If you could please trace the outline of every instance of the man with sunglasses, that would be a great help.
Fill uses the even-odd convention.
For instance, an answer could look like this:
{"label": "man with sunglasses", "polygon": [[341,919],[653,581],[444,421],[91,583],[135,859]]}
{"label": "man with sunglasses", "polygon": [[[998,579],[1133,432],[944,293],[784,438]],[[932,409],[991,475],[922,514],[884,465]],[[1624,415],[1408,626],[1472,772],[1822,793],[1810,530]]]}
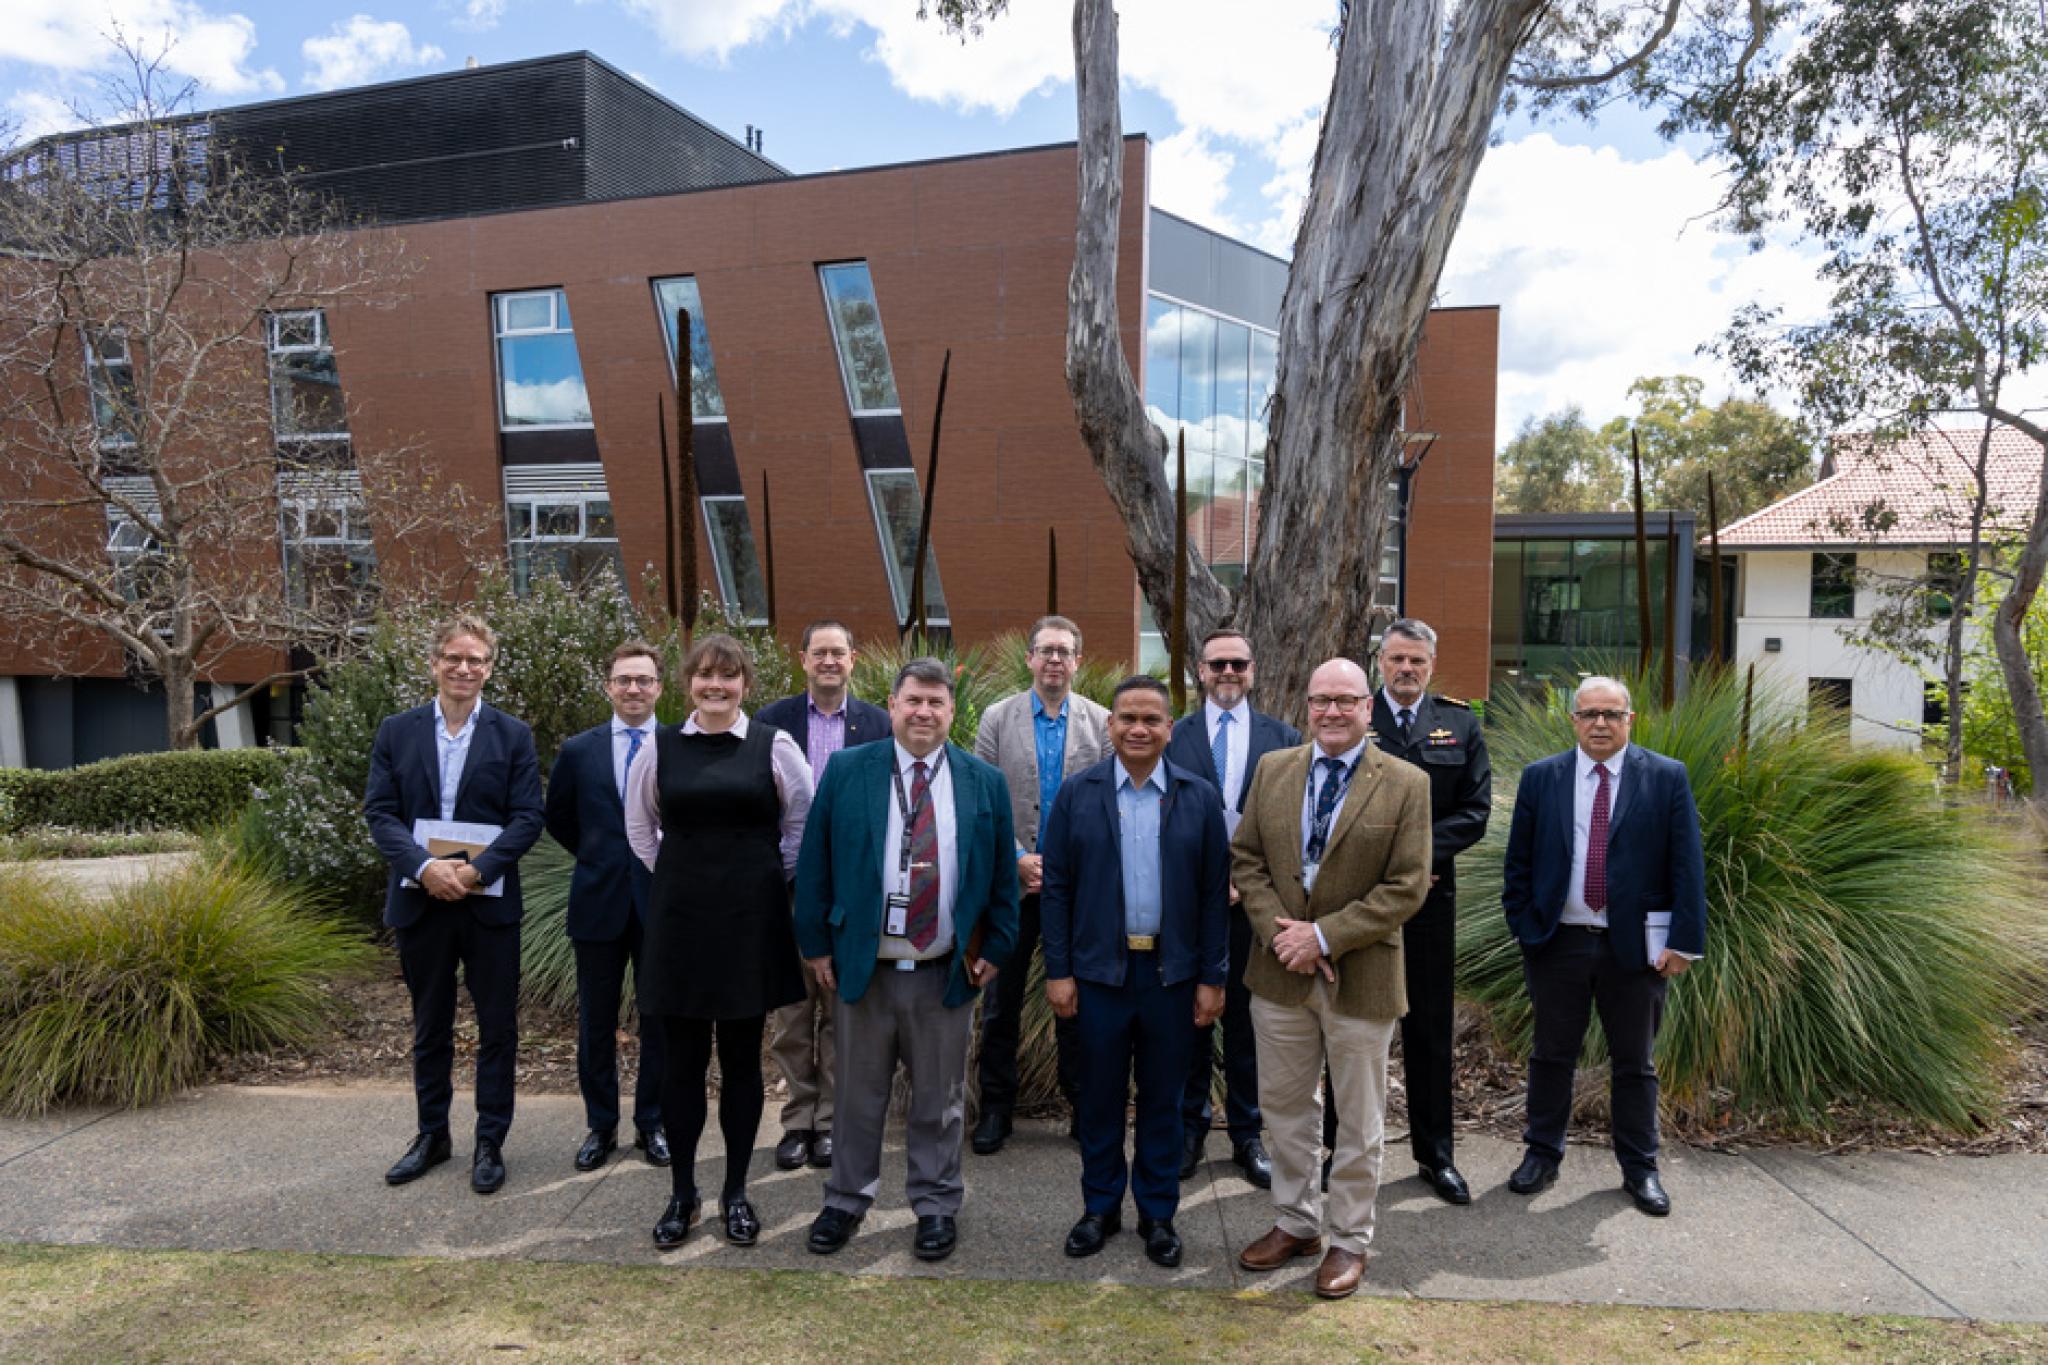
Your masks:
{"label": "man with sunglasses", "polygon": [[[575,859],[564,924],[575,954],[578,1003],[577,1077],[589,1129],[573,1161],[578,1172],[599,1170],[616,1149],[621,1103],[615,1051],[623,986],[628,969],[640,966],[651,874],[626,841],[623,800],[628,774],[655,736],[655,710],[662,693],[660,654],[648,641],[634,639],[621,644],[610,658],[605,689],[612,716],[564,742],[551,769],[545,810],[548,831]],[[671,1162],[661,1118],[662,1033],[643,1018],[633,1104],[635,1144],[650,1164],[665,1168]]]}
{"label": "man with sunglasses", "polygon": [[1581,682],[1572,700],[1577,746],[1529,765],[1519,783],[1504,865],[1502,903],[1509,927],[1522,948],[1525,980],[1535,1015],[1527,1091],[1526,1156],[1508,1182],[1511,1192],[1531,1196],[1555,1181],[1563,1155],[1576,1063],[1590,1015],[1597,1009],[1611,1056],[1611,1130],[1625,1190],[1643,1213],[1662,1217],[1671,1207],[1658,1173],[1657,1081],[1652,1054],[1669,982],[1704,952],[1706,923],[1703,853],[1698,816],[1685,765],[1629,742],[1633,717],[1627,687],[1618,680],[1594,675]]}
{"label": "man with sunglasses", "polygon": [[[1251,708],[1247,699],[1255,682],[1255,661],[1250,640],[1239,631],[1225,628],[1211,632],[1201,645],[1200,670],[1204,706],[1176,723],[1166,753],[1168,761],[1209,781],[1220,792],[1227,832],[1235,833],[1254,771],[1265,754],[1299,745],[1302,737],[1293,727]],[[1233,889],[1229,917],[1229,969],[1222,1017],[1226,1119],[1234,1162],[1254,1187],[1270,1189],[1273,1169],[1262,1140],[1255,1041],[1250,1016],[1250,996],[1243,979],[1251,948],[1251,928]],[[1182,1101],[1184,1135],[1179,1178],[1190,1179],[1200,1163],[1212,1121],[1212,1079],[1215,1063],[1212,1025],[1197,1038]]]}

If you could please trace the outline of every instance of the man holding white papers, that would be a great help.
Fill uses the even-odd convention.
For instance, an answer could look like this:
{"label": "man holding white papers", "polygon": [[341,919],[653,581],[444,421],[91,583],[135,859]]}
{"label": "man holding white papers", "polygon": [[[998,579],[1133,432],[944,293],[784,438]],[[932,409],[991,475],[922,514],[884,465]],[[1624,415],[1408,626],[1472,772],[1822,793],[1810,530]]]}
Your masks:
{"label": "man holding white papers", "polygon": [[[543,797],[534,742],[526,724],[480,702],[495,657],[495,637],[487,624],[463,614],[438,627],[430,645],[429,667],[437,688],[433,701],[384,720],[375,739],[364,807],[371,836],[390,868],[384,923],[392,927],[414,1011],[413,1063],[419,1130],[405,1154],[385,1175],[391,1185],[408,1183],[449,1158],[457,967],[461,967],[478,1019],[477,1118],[470,1185],[479,1194],[493,1193],[506,1179],[501,1151],[513,1113],[521,897],[517,865],[543,829]],[[484,843],[479,851],[438,855],[437,821],[440,834]],[[477,828],[450,831],[455,822]]]}
{"label": "man holding white papers", "polygon": [[1662,1217],[1671,1207],[1658,1175],[1657,1081],[1652,1054],[1668,984],[1705,951],[1706,908],[1700,823],[1684,764],[1629,743],[1633,716],[1627,687],[1616,679],[1594,676],[1579,684],[1572,708],[1578,746],[1528,766],[1518,788],[1505,861],[1502,901],[1509,927],[1522,946],[1525,977],[1535,1016],[1527,1095],[1526,1156],[1508,1182],[1512,1193],[1533,1195],[1556,1179],[1570,1113],[1575,1065],[1592,1010],[1597,1007],[1610,1050],[1613,1143],[1627,1191],[1642,1212]]}

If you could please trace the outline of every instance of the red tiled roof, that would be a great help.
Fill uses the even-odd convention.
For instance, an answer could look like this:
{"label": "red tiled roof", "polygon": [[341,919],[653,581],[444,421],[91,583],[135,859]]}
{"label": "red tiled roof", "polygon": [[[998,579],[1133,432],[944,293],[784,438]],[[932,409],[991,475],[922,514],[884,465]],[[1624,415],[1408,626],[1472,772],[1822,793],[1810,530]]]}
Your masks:
{"label": "red tiled roof", "polygon": [[[1983,432],[1979,429],[1936,429],[1879,448],[1866,436],[1839,437],[1820,481],[1720,530],[1723,549],[1790,548],[1812,546],[1914,546],[1956,544],[1966,541],[1975,486],[1973,470]],[[2028,525],[2039,493],[2043,464],[2043,448],[2019,431],[2000,427],[1993,435],[1988,465],[1987,529],[2020,532]]]}

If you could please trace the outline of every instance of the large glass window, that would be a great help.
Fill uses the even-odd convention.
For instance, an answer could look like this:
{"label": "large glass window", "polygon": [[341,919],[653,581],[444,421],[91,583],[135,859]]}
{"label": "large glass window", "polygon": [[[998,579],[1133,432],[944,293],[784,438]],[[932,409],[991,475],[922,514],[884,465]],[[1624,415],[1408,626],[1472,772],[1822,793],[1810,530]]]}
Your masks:
{"label": "large glass window", "polygon": [[899,413],[899,402],[873,284],[865,262],[821,266],[819,272],[841,369],[851,408],[856,415]]}
{"label": "large glass window", "polygon": [[106,545],[118,588],[129,602],[143,602],[160,584],[160,571],[163,562],[159,544],[146,528],[115,507],[106,508],[108,532]]}
{"label": "large glass window", "polygon": [[376,558],[366,511],[359,495],[339,493],[323,495],[287,495],[280,498],[281,530],[288,592],[294,607],[327,615],[365,618],[374,606]]}
{"label": "large glass window", "polygon": [[678,310],[687,310],[691,321],[690,367],[693,414],[698,421],[724,421],[726,414],[715,371],[714,362],[697,283],[692,276],[654,280],[654,291],[671,365],[675,364]]}
{"label": "large glass window", "polygon": [[1816,552],[1811,557],[1810,584],[1810,616],[1816,619],[1851,619],[1855,613],[1856,556],[1852,553]]}
{"label": "large glass window", "polygon": [[592,420],[564,289],[554,289],[493,296],[493,315],[500,383],[500,422],[504,429],[590,426]]}
{"label": "large glass window", "polygon": [[346,412],[332,345],[321,309],[275,314],[267,320],[271,400],[274,428],[281,451],[290,454],[331,454],[345,450],[349,435]]}
{"label": "large glass window", "polygon": [[[916,473],[910,469],[870,470],[866,476],[871,504],[884,550],[897,620],[906,620],[909,614],[912,582],[922,510],[922,497]],[[927,623],[933,626],[950,626],[950,619],[938,573],[936,557],[927,546],[924,586]]]}
{"label": "large glass window", "polygon": [[132,360],[125,335],[117,330],[88,336],[85,343],[88,376],[94,419],[101,449],[130,447],[134,444],[138,407],[138,398]]}
{"label": "large glass window", "polygon": [[623,586],[624,571],[611,504],[606,493],[560,493],[507,497],[508,535],[514,592],[525,595],[535,574],[549,574],[580,587],[607,565]]}
{"label": "large glass window", "polygon": [[710,550],[722,600],[752,625],[767,625],[767,588],[751,530],[745,497],[737,495],[720,495],[701,498]]}
{"label": "large glass window", "polygon": [[[1633,540],[1581,539],[1542,539],[1496,542],[1494,578],[1493,663],[1495,682],[1507,687],[1534,689],[1546,683],[1565,685],[1586,671],[1608,672],[1632,664],[1642,644]],[[1660,538],[1649,542],[1652,647],[1662,648],[1664,583],[1669,568],[1666,543]]]}

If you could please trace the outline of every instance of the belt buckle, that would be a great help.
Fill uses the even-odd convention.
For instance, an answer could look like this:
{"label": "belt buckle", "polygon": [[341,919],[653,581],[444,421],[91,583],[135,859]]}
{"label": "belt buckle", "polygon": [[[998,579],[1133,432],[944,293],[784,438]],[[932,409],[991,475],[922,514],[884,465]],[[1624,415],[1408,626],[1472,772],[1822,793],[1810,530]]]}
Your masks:
{"label": "belt buckle", "polygon": [[1155,951],[1157,947],[1157,935],[1126,935],[1127,951]]}

